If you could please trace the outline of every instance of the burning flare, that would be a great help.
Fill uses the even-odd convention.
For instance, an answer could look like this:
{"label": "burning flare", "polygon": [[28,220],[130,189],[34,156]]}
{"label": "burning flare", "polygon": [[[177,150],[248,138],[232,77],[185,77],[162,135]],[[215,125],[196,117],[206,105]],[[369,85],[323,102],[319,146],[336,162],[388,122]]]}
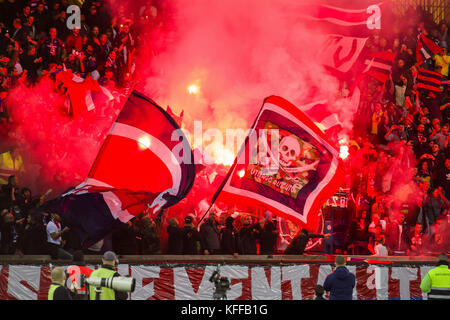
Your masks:
{"label": "burning flare", "polygon": [[188,86],[188,93],[192,95],[192,94],[195,95],[199,93],[199,87],[197,86],[198,85],[192,84]]}

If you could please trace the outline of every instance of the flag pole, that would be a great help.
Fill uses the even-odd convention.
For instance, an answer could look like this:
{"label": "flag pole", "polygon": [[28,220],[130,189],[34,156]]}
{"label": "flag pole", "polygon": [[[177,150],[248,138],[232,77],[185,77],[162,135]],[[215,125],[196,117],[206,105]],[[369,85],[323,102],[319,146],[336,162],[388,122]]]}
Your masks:
{"label": "flag pole", "polygon": [[[234,166],[235,167],[237,160],[237,156],[233,164],[230,168],[221,184],[220,185],[218,189],[215,193],[211,201],[211,204],[207,210],[203,215],[201,219],[197,222],[196,226],[197,228],[199,224],[210,210],[213,206],[215,202],[223,188],[226,182],[233,171]],[[244,147],[246,142],[247,141],[244,141]]]}
{"label": "flag pole", "polygon": [[[233,169],[235,166],[237,162],[237,156],[233,164],[230,168],[221,184],[220,185],[218,189],[215,193],[211,201],[211,204],[207,210],[203,215],[201,219],[199,219],[196,225],[197,228],[198,226],[203,219],[213,206],[215,202],[223,188],[226,182],[233,171]],[[247,140],[244,141],[244,147],[245,145],[245,144]],[[248,138],[247,136],[246,140]]]}
{"label": "flag pole", "polygon": [[212,202],[212,203],[204,214],[201,219],[199,219],[196,225],[196,229],[200,223],[208,213],[213,206],[214,204],[214,202]]}
{"label": "flag pole", "polygon": [[249,139],[250,135],[254,129],[263,109],[265,103],[268,98],[269,97],[266,97],[263,102],[255,120],[252,126],[251,125],[251,130],[244,141],[240,151],[238,153],[233,164],[230,168],[227,174],[214,195],[211,201],[211,205],[210,206],[199,221],[198,221],[196,226],[197,228],[199,224],[210,210],[213,206],[215,202],[223,188],[226,182],[229,178],[235,167],[237,163],[237,160],[241,152],[245,151],[245,146],[247,143]]}
{"label": "flag pole", "polygon": [[[237,154],[233,164],[228,171],[227,174],[220,185],[213,197],[211,201],[211,204],[202,217],[197,223],[196,228],[200,223],[200,221],[202,221],[211,209],[216,201],[226,182],[229,178],[233,170],[237,163],[237,161],[238,157],[241,151],[242,153],[248,140],[250,135],[250,132],[245,139],[241,148],[240,152]],[[251,131],[254,128],[258,120],[265,103],[268,97],[264,99],[264,100],[253,124],[251,127]]]}

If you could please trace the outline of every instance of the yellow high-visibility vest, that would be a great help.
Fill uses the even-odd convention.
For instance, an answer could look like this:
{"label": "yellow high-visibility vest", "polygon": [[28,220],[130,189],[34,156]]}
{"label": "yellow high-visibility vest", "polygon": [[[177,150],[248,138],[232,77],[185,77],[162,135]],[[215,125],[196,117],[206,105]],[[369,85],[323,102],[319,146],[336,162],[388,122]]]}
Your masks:
{"label": "yellow high-visibility vest", "polygon": [[8,177],[12,175],[16,175],[20,173],[20,172],[24,172],[23,161],[21,156],[19,155],[14,158],[12,157],[10,151],[0,154],[0,184],[7,184],[8,182]]}
{"label": "yellow high-visibility vest", "polygon": [[[116,271],[108,269],[106,268],[102,267],[98,269],[93,271],[90,275],[90,277],[108,278],[112,278],[114,276],[115,272]],[[115,292],[113,289],[105,287],[101,287],[100,300],[115,300]],[[90,300],[95,300],[96,298],[96,292],[95,287],[91,285],[89,289],[90,296]]]}
{"label": "yellow high-visibility vest", "polygon": [[54,300],[54,294],[55,290],[61,286],[60,284],[56,284],[52,283],[49,289],[48,294],[48,300]]}
{"label": "yellow high-visibility vest", "polygon": [[426,275],[422,281],[420,287],[422,291],[428,293],[428,299],[450,299],[450,270],[448,265],[442,265],[430,270]]}

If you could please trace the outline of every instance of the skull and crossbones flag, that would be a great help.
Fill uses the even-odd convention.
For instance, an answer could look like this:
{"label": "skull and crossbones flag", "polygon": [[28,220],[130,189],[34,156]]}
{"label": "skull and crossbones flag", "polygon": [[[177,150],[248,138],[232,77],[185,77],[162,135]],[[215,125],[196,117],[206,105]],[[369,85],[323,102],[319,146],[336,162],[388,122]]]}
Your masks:
{"label": "skull and crossbones flag", "polygon": [[343,176],[338,152],[326,136],[308,116],[299,108],[281,97],[271,96],[265,99],[262,107],[232,166],[223,182],[213,198],[212,202],[220,201],[246,205],[269,210],[311,231],[315,232],[319,219],[319,212],[321,207],[338,189],[341,185]]}

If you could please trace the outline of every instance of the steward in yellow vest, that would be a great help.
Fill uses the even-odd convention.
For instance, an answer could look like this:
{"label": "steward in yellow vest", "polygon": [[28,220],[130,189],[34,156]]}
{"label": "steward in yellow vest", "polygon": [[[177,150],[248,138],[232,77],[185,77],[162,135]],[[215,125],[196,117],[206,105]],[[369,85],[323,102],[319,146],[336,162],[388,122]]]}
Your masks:
{"label": "steward in yellow vest", "polygon": [[48,294],[48,300],[72,300],[70,293],[70,292],[64,285],[66,277],[65,274],[64,269],[60,267],[56,267],[52,270],[51,275],[51,277],[52,283],[49,289]]}
{"label": "steward in yellow vest", "polygon": [[[102,259],[102,266],[98,269],[91,272],[89,278],[99,277],[97,278],[110,278],[120,276],[118,272],[115,271],[115,266],[118,261],[115,253],[111,251],[104,252]],[[90,300],[125,300],[128,298],[128,294],[125,292],[119,292],[113,289],[105,287],[101,287],[97,288],[92,285],[89,285],[89,292]]]}
{"label": "steward in yellow vest", "polygon": [[435,268],[430,270],[423,279],[421,283],[420,287],[422,291],[428,293],[428,300],[450,300],[450,270],[448,264],[448,259],[447,255],[443,253],[438,256],[438,266]]}

